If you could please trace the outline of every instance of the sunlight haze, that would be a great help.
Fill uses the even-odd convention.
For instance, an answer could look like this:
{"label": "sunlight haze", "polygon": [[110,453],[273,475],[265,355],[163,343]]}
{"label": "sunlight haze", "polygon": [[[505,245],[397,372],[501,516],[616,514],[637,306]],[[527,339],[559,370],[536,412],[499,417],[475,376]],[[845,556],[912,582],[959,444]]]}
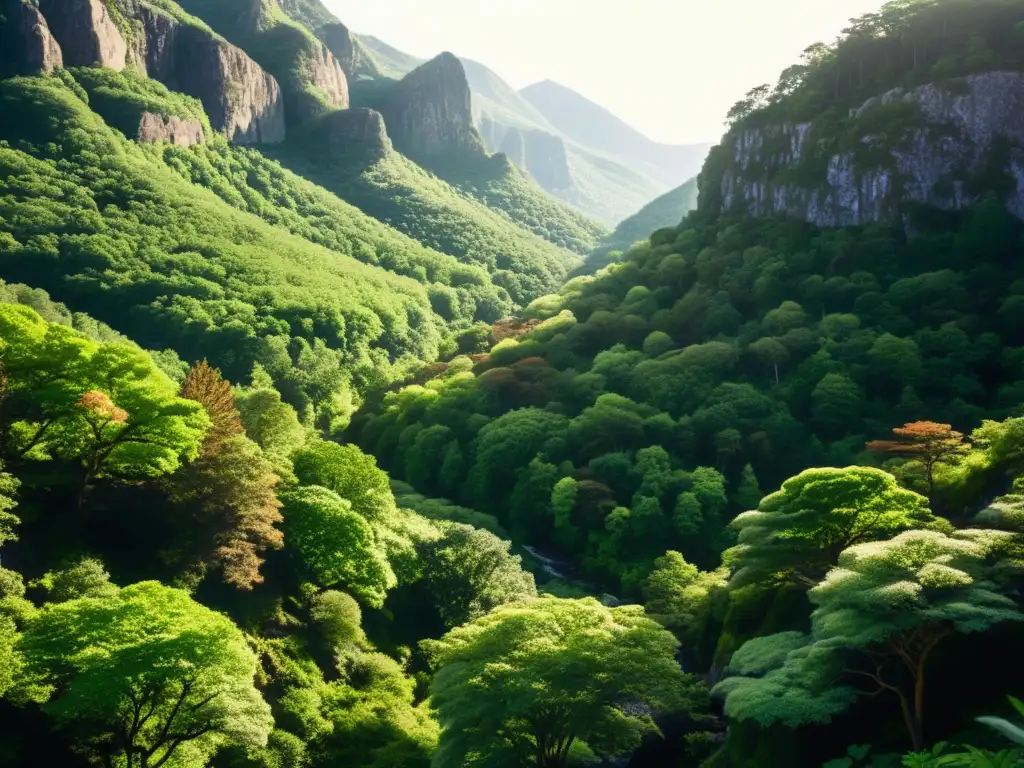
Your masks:
{"label": "sunlight haze", "polygon": [[879,8],[882,0],[717,0],[708,3],[689,0],[637,0],[621,5],[602,0],[324,0],[354,32],[375,36],[407,53],[426,58],[446,50],[487,65],[517,90],[546,78],[567,86],[609,109],[653,139],[674,144],[718,140],[725,112],[752,86],[775,79],[811,42],[833,40],[850,18]]}

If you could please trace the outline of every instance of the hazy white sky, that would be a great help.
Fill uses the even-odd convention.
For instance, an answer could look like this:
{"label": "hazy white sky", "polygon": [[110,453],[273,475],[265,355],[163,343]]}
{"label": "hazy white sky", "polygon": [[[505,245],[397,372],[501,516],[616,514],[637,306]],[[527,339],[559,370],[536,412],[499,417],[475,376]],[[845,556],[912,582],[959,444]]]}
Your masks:
{"label": "hazy white sky", "polygon": [[546,78],[568,86],[608,108],[655,140],[677,143],[719,139],[724,114],[750,87],[771,81],[812,42],[832,40],[851,17],[879,8],[882,0],[568,0],[322,0],[354,31],[377,36],[396,48],[421,57],[430,57],[445,50],[486,64],[517,89]]}

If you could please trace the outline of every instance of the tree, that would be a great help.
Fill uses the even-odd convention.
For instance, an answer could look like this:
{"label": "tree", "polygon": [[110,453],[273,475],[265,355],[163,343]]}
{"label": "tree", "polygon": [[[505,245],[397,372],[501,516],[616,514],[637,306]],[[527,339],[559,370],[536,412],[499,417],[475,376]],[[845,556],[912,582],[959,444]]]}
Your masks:
{"label": "tree", "polygon": [[860,416],[863,405],[863,394],[859,386],[845,374],[831,373],[821,379],[812,392],[812,412],[814,421],[823,437],[831,438],[849,433],[855,429],[860,420]]}
{"label": "tree", "polygon": [[454,628],[487,613],[500,605],[536,597],[537,593],[532,575],[521,568],[521,557],[510,555],[511,543],[500,539],[492,533],[466,525],[453,523],[444,526],[440,539],[425,542],[421,547],[424,571],[428,586],[447,628]]}
{"label": "tree", "polygon": [[20,524],[20,519],[10,511],[18,505],[14,497],[20,485],[17,479],[3,471],[3,463],[0,461],[0,548],[6,542],[16,540],[15,527]]}
{"label": "tree", "polygon": [[61,728],[69,729],[82,749],[105,766],[121,765],[130,768],[203,768],[221,745],[264,746],[273,723],[269,708],[253,685],[257,661],[240,631],[225,617],[194,602],[186,592],[145,581],[104,597],[86,597],[46,606],[29,621],[17,646],[25,660],[24,680],[47,691],[44,709]]}
{"label": "tree", "polygon": [[[994,576],[1009,565],[997,559],[1011,533],[965,529],[950,536],[937,531],[911,530],[886,541],[861,544],[845,550],[823,582],[808,593],[814,605],[811,634],[785,633],[751,641],[738,651],[730,670],[739,675],[719,683],[715,692],[726,697],[725,714],[740,719],[752,719],[764,726],[778,721],[791,726],[826,722],[852,704],[858,694],[892,693],[898,698],[911,744],[916,751],[926,747],[924,728],[928,662],[937,645],[951,635],[983,632],[1003,622],[1024,620],[1016,602],[999,591]],[[867,680],[868,690],[855,688],[852,682]],[[835,682],[845,678],[845,686]]]}
{"label": "tree", "polygon": [[329,590],[317,595],[312,599],[310,607],[310,618],[321,634],[327,645],[334,649],[346,650],[363,646],[366,639],[361,627],[362,617],[361,610],[357,602],[344,592]]}
{"label": "tree", "polygon": [[824,468],[810,469],[786,481],[780,490],[763,499],[758,509],[739,515],[731,524],[739,533],[738,544],[723,554],[723,561],[733,569],[732,587],[759,582],[778,582],[790,580],[808,587],[814,586],[835,562],[841,552],[852,545],[887,537],[908,529],[941,524],[930,512],[925,497],[900,487],[893,476],[874,468],[850,467],[845,469]]}
{"label": "tree", "polygon": [[381,545],[377,541],[372,528],[365,518],[354,511],[350,502],[329,489],[307,485],[283,495],[285,541],[298,555],[306,572],[322,587],[341,586],[375,608],[382,605],[387,592],[397,581]]}
{"label": "tree", "polygon": [[894,441],[874,441],[867,443],[866,448],[870,451],[910,457],[919,462],[925,474],[929,491],[928,496],[930,503],[935,504],[935,468],[940,465],[955,466],[970,450],[970,446],[965,444],[963,434],[953,430],[950,425],[924,421],[919,421],[906,424],[892,431],[901,439]]}
{"label": "tree", "polygon": [[712,572],[703,572],[691,564],[679,552],[669,551],[655,561],[655,568],[644,584],[645,607],[651,617],[684,639],[687,645],[691,645],[703,629],[708,617],[713,596],[727,587],[728,572],[722,568]]}
{"label": "tree", "polygon": [[390,488],[388,475],[377,467],[376,460],[353,445],[344,445],[323,441],[315,441],[294,453],[294,471],[302,485],[320,486],[331,490],[351,505],[351,509],[372,524],[380,521],[391,511],[395,509],[395,500]]}
{"label": "tree", "polygon": [[506,606],[448,633],[442,640],[422,642],[436,673],[430,695],[443,728],[433,765],[439,768],[460,768],[470,761],[481,766],[530,765],[552,768],[566,766],[569,751],[578,740],[602,756],[620,755],[636,747],[645,734],[658,732],[649,710],[664,712],[701,707],[701,686],[694,677],[684,674],[674,659],[678,643],[672,635],[644,615],[641,607],[608,608],[591,598],[574,600],[545,597]]}
{"label": "tree", "polygon": [[106,598],[116,594],[119,588],[110,583],[110,575],[99,560],[88,557],[83,557],[64,568],[54,571],[50,571],[33,584],[47,589],[48,602],[59,603],[86,597],[97,598]]}
{"label": "tree", "polygon": [[300,421],[297,413],[293,407],[283,401],[281,395],[273,386],[271,379],[258,364],[253,373],[251,386],[239,388],[234,391],[235,401],[247,436],[259,444],[273,464],[276,472],[283,478],[291,478],[291,454],[307,440],[309,431]]}
{"label": "tree", "polygon": [[206,456],[216,452],[225,441],[244,432],[240,415],[236,407],[234,395],[229,382],[222,378],[220,371],[209,366],[205,359],[189,370],[179,392],[180,396],[201,404],[209,417],[211,425],[204,438],[201,455]]}
{"label": "tree", "polygon": [[127,480],[166,476],[197,455],[209,421],[200,404],[178,397],[175,385],[142,350],[125,343],[99,344],[64,326],[47,322],[27,307],[0,305],[0,352],[4,358],[5,390],[0,405],[0,452],[13,459],[52,456],[81,463],[83,489],[95,478],[105,476]]}
{"label": "tree", "polygon": [[283,547],[283,535],[275,526],[282,521],[276,490],[279,479],[258,445],[246,437],[230,384],[204,361],[190,370],[181,388],[181,396],[201,403],[212,424],[203,442],[198,458],[166,482],[171,499],[194,521],[187,529],[185,547],[194,561],[191,565],[201,571],[208,565],[219,568],[227,582],[245,590],[264,580],[260,573],[264,551]]}

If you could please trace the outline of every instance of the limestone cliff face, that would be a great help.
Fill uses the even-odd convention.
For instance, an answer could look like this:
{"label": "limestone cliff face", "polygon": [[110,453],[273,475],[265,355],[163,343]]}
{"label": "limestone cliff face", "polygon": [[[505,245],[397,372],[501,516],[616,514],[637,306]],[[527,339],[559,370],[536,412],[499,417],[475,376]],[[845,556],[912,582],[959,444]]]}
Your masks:
{"label": "limestone cliff face", "polygon": [[119,71],[124,68],[127,60],[128,46],[104,3],[99,0],[40,0],[39,7],[62,51],[64,66],[103,66]]}
{"label": "limestone cliff face", "polygon": [[150,112],[143,112],[141,116],[135,139],[140,142],[154,143],[161,141],[166,141],[177,146],[190,146],[204,143],[205,137],[201,123],[194,119],[186,119],[176,116],[161,115]]}
{"label": "limestone cliff face", "polygon": [[[294,105],[291,109],[295,122],[302,122],[324,112],[321,100],[325,100],[328,108],[345,109],[349,106],[349,92],[347,78],[340,64],[322,42],[311,38],[305,47],[303,58],[304,75],[300,81],[290,84],[300,96],[290,100]],[[308,96],[312,87],[312,99]]]}
{"label": "limestone cliff face", "polygon": [[702,207],[744,211],[756,217],[783,213],[823,226],[855,225],[897,219],[908,204],[921,204],[954,211],[997,193],[1014,215],[1024,219],[1024,72],[991,72],[949,82],[889,91],[852,111],[842,127],[826,130],[814,123],[784,124],[746,130],[731,134],[709,162],[712,195],[702,194]]}
{"label": "limestone cliff face", "polygon": [[382,108],[388,131],[398,150],[418,161],[465,152],[485,154],[484,145],[473,124],[470,89],[462,63],[452,54],[444,53],[410,73],[395,87]]}
{"label": "limestone cliff face", "polygon": [[134,6],[134,16],[141,23],[142,33],[133,43],[132,59],[140,69],[169,88],[194,96],[201,101],[214,129],[225,134],[229,140],[240,144],[279,143],[285,139],[284,104],[277,81],[239,48],[201,28],[181,23],[161,10],[143,1]]}
{"label": "limestone cliff face", "polygon": [[45,19],[37,8],[21,0],[0,0],[0,49],[0,76],[15,74],[33,74],[42,71],[49,72],[64,65],[60,46],[50,31]]}

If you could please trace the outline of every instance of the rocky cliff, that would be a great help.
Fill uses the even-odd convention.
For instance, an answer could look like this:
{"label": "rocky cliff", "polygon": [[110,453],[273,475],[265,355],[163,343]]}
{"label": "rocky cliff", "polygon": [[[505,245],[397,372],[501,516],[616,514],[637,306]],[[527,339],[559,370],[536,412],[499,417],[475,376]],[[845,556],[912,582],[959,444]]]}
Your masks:
{"label": "rocky cliff", "polygon": [[349,80],[378,77],[380,74],[370,54],[357,38],[350,31],[345,25],[339,22],[332,22],[318,28],[316,34],[334,56]]}
{"label": "rocky cliff", "polygon": [[182,22],[154,5],[139,0],[131,5],[131,12],[141,31],[132,39],[130,59],[140,70],[170,88],[200,99],[214,129],[222,133],[231,141],[242,144],[277,143],[285,139],[284,104],[278,83],[243,51],[201,26]]}
{"label": "rocky cliff", "polygon": [[731,132],[706,166],[701,193],[703,210],[741,210],[758,217],[782,213],[823,226],[855,225],[898,218],[913,203],[949,210],[960,209],[996,192],[1013,214],[1024,219],[1024,72],[992,72],[909,89],[899,88],[869,100],[841,121],[770,125]]}
{"label": "rocky cliff", "polygon": [[470,88],[461,62],[451,53],[443,53],[410,73],[398,83],[383,105],[382,110],[389,133],[397,149],[417,161],[429,163],[430,159],[466,152],[479,155],[485,154],[483,142],[473,124]]}
{"label": "rocky cliff", "polygon": [[303,143],[328,150],[331,155],[345,157],[346,161],[353,165],[368,166],[385,155],[391,148],[383,117],[376,111],[364,108],[357,108],[331,112],[312,122],[303,135],[310,140]]}
{"label": "rocky cliff", "polygon": [[31,74],[43,71],[48,72],[64,65],[60,46],[50,31],[45,19],[37,8],[21,0],[0,0],[0,77],[15,74]]}
{"label": "rocky cliff", "polygon": [[126,65],[128,49],[125,39],[104,3],[99,0],[40,0],[39,7],[62,51],[64,66],[102,66],[119,71]]}

